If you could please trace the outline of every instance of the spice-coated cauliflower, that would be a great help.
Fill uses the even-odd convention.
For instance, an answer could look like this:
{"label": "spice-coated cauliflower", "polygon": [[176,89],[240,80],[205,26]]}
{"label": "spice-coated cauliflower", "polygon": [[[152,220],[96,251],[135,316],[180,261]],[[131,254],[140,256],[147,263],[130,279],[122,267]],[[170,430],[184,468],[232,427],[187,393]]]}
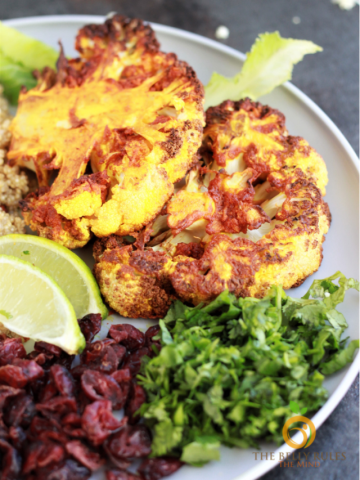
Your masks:
{"label": "spice-coated cauliflower", "polygon": [[330,213],[327,205],[322,199],[327,181],[326,167],[322,159],[302,138],[289,136],[285,128],[285,118],[280,112],[247,99],[239,102],[225,102],[208,110],[202,152],[205,165],[190,171],[183,186],[168,202],[166,210],[139,235],[131,245],[128,238],[111,237],[95,243],[95,273],[102,292],[111,307],[124,316],[154,318],[164,316],[172,299],[177,298],[195,305],[213,300],[223,289],[228,289],[237,296],[265,296],[271,284],[282,284],[285,289],[300,285],[305,279],[319,268],[322,260],[322,244],[330,224]]}
{"label": "spice-coated cauliflower", "polygon": [[[37,175],[40,187],[37,193],[29,196],[22,204],[24,217],[33,230],[70,248],[86,245],[92,232],[100,238],[111,234],[124,235],[138,231],[154,219],[174,192],[174,186],[198,160],[198,150],[201,144],[204,120],[203,105],[203,88],[194,71],[172,53],[166,54],[159,50],[159,44],[151,27],[136,19],[130,20],[117,14],[102,25],[88,25],[80,30],[76,39],[76,47],[81,57],[68,60],[61,51],[57,66],[57,73],[49,69],[43,71],[35,88],[20,95],[17,115],[11,124],[12,138],[8,158],[10,162],[33,169]],[[50,187],[51,177],[54,171],[58,174]]]}

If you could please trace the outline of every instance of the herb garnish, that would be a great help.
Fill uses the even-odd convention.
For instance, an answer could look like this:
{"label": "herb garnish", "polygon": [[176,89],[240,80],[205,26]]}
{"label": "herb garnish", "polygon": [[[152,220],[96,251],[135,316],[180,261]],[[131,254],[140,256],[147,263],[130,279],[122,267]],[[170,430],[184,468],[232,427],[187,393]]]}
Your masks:
{"label": "herb garnish", "polygon": [[220,444],[241,447],[257,446],[258,438],[282,443],[282,426],[293,414],[295,402],[299,411],[315,411],[325,403],[329,393],[322,385],[324,377],[340,369],[352,360],[355,351],[359,346],[359,340],[351,341],[347,347],[341,335],[347,326],[344,316],[334,308],[343,301],[346,290],[352,288],[359,289],[359,283],[338,272],[327,279],[314,281],[308,293],[301,299],[288,297],[280,286],[274,286],[268,296],[262,299],[250,298],[237,299],[227,291],[223,292],[209,306],[191,308],[178,301],[174,302],[164,320],[160,321],[162,349],[156,357],[144,361],[138,380],[146,390],[148,401],[139,411],[153,429],[152,456],[176,455],[186,462],[197,466],[220,457],[219,450]]}

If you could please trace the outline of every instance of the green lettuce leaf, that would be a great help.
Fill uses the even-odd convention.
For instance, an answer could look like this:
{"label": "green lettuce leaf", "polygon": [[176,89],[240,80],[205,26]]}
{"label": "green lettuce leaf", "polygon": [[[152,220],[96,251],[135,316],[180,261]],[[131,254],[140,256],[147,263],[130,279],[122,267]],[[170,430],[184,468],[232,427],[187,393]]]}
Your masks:
{"label": "green lettuce leaf", "polygon": [[11,104],[16,105],[22,85],[29,89],[33,88],[37,82],[32,73],[35,69],[41,71],[46,65],[54,69],[59,54],[54,49],[43,43],[19,32],[15,29],[7,26],[0,22],[0,83],[4,88],[4,94]]}
{"label": "green lettuce leaf", "polygon": [[232,100],[237,101],[244,97],[248,97],[254,100],[268,93],[281,84],[291,79],[294,65],[301,61],[306,54],[310,54],[322,51],[322,48],[310,41],[293,39],[284,39],[277,31],[272,33],[264,33],[259,35],[248,54],[243,66],[242,71],[231,78],[225,77],[215,72],[212,76],[209,83],[205,88],[205,108],[216,105],[225,100]]}
{"label": "green lettuce leaf", "polygon": [[30,71],[21,65],[13,62],[3,54],[0,49],[0,82],[3,86],[4,90],[4,94],[11,104],[16,104],[18,99],[19,93],[22,86],[24,86],[28,89],[33,88],[37,82]]}
{"label": "green lettuce leaf", "polygon": [[30,72],[35,69],[42,70],[46,65],[54,69],[59,55],[57,51],[42,42],[21,33],[15,29],[7,26],[0,22],[0,48],[4,55],[14,63],[17,63],[21,65]]}

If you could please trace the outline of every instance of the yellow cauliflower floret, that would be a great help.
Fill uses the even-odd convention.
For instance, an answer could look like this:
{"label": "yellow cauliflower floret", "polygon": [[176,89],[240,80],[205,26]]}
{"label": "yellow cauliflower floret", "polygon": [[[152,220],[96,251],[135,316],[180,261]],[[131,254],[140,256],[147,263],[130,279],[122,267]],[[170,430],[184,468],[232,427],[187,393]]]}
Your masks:
{"label": "yellow cauliflower floret", "polygon": [[94,255],[98,262],[93,269],[100,287],[110,307],[128,317],[156,318],[164,316],[172,301],[172,295],[167,293],[164,287],[167,275],[172,265],[172,260],[163,253],[150,251],[138,252],[133,254],[131,246],[124,246],[118,237],[112,236],[106,239],[101,239],[96,242],[94,248]]}
{"label": "yellow cauliflower floret", "polygon": [[[177,298],[194,305],[210,302],[225,289],[238,296],[264,297],[272,284],[281,284],[286,289],[297,286],[318,269],[322,260],[322,245],[330,224],[330,212],[322,197],[327,181],[326,167],[322,159],[302,138],[287,136],[282,114],[259,104],[246,100],[239,102],[227,102],[208,110],[203,149],[205,165],[190,172],[159,217],[143,231],[131,245],[125,237],[123,247],[115,246],[111,253],[108,248],[102,256],[97,256],[95,272],[102,292],[109,301],[113,301],[112,291],[121,292],[123,303],[128,295],[131,300],[131,311],[120,302],[113,302],[114,307],[121,315],[156,315],[145,287],[153,281],[161,291],[161,298]],[[126,250],[127,261],[118,258],[116,269],[127,273],[111,277],[107,274],[109,267],[105,259],[121,251]],[[166,301],[157,312],[160,317],[165,314]],[[161,254],[161,262],[155,257]],[[149,265],[145,270],[141,265]]]}
{"label": "yellow cauliflower floret", "polygon": [[[201,143],[204,120],[203,105],[203,88],[194,71],[184,62],[179,61],[175,54],[165,54],[159,50],[159,45],[150,26],[138,21],[116,15],[101,25],[89,25],[81,29],[76,40],[76,47],[80,53],[81,58],[68,60],[62,51],[58,63],[58,73],[45,68],[35,89],[20,94],[18,112],[11,125],[12,137],[8,158],[11,162],[34,169],[41,187],[49,187],[52,170],[59,172],[50,188],[40,188],[37,199],[30,197],[28,205],[24,204],[27,222],[40,234],[72,248],[84,245],[93,233],[100,237],[114,233],[125,235],[139,231],[158,214],[173,192],[173,184],[181,179],[198,159],[198,149]],[[84,193],[83,187],[78,188],[76,180],[87,176],[86,168],[89,162],[94,173],[107,172],[108,180],[106,195],[99,195],[95,191]],[[89,232],[78,234],[79,221]]]}
{"label": "yellow cauliflower floret", "polygon": [[[227,101],[216,107],[209,108],[206,113],[207,126],[205,131],[202,151],[205,159],[212,169],[217,170],[223,167],[229,175],[238,170],[242,171],[248,166],[260,173],[260,178],[264,180],[269,173],[279,172],[287,177],[300,175],[312,182],[319,188],[323,196],[325,195],[325,187],[328,181],[326,166],[321,156],[302,138],[288,135],[285,125],[285,117],[279,111],[247,99],[237,102]],[[268,183],[262,189],[269,188]]]}
{"label": "yellow cauliflower floret", "polygon": [[137,230],[139,225],[145,225],[154,219],[154,212],[159,212],[173,192],[173,185],[170,181],[165,171],[160,167],[153,165],[145,165],[139,168],[135,167],[128,167],[125,174],[118,179],[118,183],[113,186],[108,200],[96,214],[94,219],[91,220],[92,231],[99,237],[103,237],[113,233],[121,235]]}

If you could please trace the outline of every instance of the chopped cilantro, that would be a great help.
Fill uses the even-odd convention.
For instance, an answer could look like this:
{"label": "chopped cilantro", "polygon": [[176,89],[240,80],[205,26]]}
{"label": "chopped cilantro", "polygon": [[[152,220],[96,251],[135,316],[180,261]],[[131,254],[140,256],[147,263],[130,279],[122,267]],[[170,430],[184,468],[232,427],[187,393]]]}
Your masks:
{"label": "chopped cilantro", "polygon": [[25,255],[30,255],[30,251],[26,250],[26,251],[21,252]]}
{"label": "chopped cilantro", "polygon": [[138,381],[146,390],[148,403],[143,404],[139,411],[153,431],[152,456],[176,455],[186,462],[197,466],[219,458],[219,445],[256,448],[260,439],[283,443],[282,430],[285,421],[295,413],[301,415],[316,410],[324,404],[328,396],[327,390],[322,386],[324,377],[342,368],[352,360],[360,342],[352,340],[347,347],[341,336],[347,326],[345,318],[334,308],[344,300],[345,291],[350,288],[359,289],[359,283],[337,272],[334,276],[313,282],[309,291],[302,299],[288,297],[280,286],[274,286],[268,296],[262,299],[236,297],[225,290],[208,306],[189,307],[178,301],[174,302],[164,320],[160,320],[162,349],[156,357],[144,359]]}

